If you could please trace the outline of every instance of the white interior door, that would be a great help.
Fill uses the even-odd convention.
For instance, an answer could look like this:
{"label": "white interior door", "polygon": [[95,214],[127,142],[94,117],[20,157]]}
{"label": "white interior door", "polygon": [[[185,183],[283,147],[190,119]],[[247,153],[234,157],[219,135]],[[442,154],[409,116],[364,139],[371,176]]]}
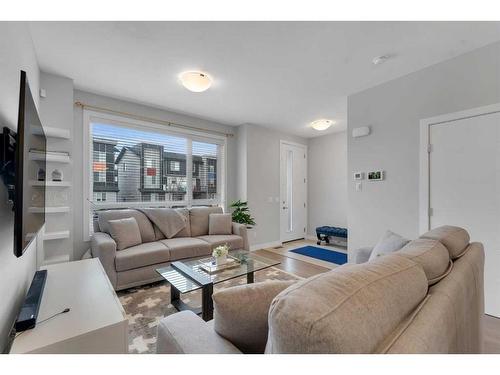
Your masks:
{"label": "white interior door", "polygon": [[430,126],[429,137],[432,146],[429,158],[429,201],[431,210],[430,221],[431,228],[446,224],[464,227],[469,231],[472,241],[483,242],[486,256],[485,265],[485,309],[487,314],[500,317],[500,113],[497,112]]}
{"label": "white interior door", "polygon": [[307,195],[306,184],[306,171],[307,165],[306,154],[307,154],[305,146],[303,146],[282,142],[280,148],[281,152],[280,181],[280,217],[281,239],[282,242],[305,238],[306,230],[306,221],[307,217],[306,208]]}

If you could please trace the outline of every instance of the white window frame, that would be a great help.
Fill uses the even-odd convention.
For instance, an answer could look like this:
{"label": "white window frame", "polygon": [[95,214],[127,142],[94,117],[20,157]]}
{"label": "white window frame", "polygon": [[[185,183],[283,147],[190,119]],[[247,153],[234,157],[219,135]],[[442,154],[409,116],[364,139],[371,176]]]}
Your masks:
{"label": "white window frame", "polygon": [[[196,130],[171,127],[161,124],[93,110],[83,109],[83,116],[83,176],[84,180],[83,195],[83,228],[84,240],[89,241],[91,233],[91,206],[101,209],[112,208],[157,207],[185,206],[190,208],[194,205],[212,205],[217,204],[226,209],[227,186],[227,140],[226,136]],[[183,137],[187,139],[187,151],[186,176],[187,182],[185,200],[181,201],[135,202],[105,202],[98,204],[90,201],[93,190],[92,155],[92,131],[91,124],[95,122],[126,127],[146,131],[154,131],[163,133],[167,135]],[[196,200],[192,199],[192,141],[213,143],[219,145],[217,157],[217,185],[219,189],[219,199],[202,199]]]}

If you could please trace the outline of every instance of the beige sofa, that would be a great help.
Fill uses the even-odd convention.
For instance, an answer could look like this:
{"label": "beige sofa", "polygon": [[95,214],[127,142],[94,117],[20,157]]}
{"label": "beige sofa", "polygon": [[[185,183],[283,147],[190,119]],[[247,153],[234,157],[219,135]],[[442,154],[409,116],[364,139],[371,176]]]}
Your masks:
{"label": "beige sofa", "polygon": [[160,322],[158,330],[157,352],[162,353],[436,353],[480,353],[482,344],[482,319],[484,314],[483,285],[484,253],[481,243],[469,243],[469,235],[464,229],[446,226],[428,232],[396,252],[363,264],[348,264],[292,284],[285,282],[267,282],[230,288],[214,293],[214,320],[207,323],[188,311],[167,316]]}
{"label": "beige sofa", "polygon": [[[249,250],[246,226],[238,223],[232,223],[232,234],[222,235],[209,235],[209,214],[214,213],[222,213],[222,207],[194,207],[190,209],[184,208],[175,209],[183,216],[186,226],[172,238],[166,239],[163,233],[148,218],[143,212],[134,209],[106,210],[97,212],[97,219],[94,223],[94,233],[91,240],[91,253],[93,257],[99,258],[115,290],[120,290],[160,280],[161,276],[154,270],[169,265],[172,261],[209,255],[216,246],[227,243],[232,249],[242,249]],[[134,217],[138,224],[142,243],[122,250],[117,250],[117,244],[110,235],[108,221]]]}

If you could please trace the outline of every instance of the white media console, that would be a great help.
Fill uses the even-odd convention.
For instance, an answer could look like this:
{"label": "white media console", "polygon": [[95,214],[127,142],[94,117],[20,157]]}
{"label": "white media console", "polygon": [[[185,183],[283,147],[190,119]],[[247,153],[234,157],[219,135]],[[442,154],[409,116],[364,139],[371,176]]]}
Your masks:
{"label": "white media console", "polygon": [[[36,327],[30,330],[19,333],[12,345],[10,353],[50,353],[54,354],[73,353],[86,353],[90,354],[107,353],[128,353],[128,321],[121,304],[98,258],[79,261],[55,264],[44,267],[48,272]],[[47,318],[64,310],[69,307],[70,311],[43,322]]]}

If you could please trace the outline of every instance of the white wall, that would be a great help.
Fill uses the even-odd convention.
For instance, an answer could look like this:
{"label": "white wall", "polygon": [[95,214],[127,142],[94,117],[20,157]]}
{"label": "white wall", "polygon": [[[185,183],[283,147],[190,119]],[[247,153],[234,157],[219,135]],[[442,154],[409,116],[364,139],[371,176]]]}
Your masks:
{"label": "white wall", "polygon": [[257,224],[251,232],[249,240],[251,245],[276,243],[280,240],[280,207],[279,203],[280,191],[280,139],[307,145],[307,139],[278,132],[265,127],[251,124],[245,124],[240,126],[239,132],[244,132],[246,140],[246,187],[238,190],[245,191],[250,210]]}
{"label": "white wall", "polygon": [[[12,129],[17,129],[20,73],[21,69],[26,71],[36,104],[38,105],[39,69],[27,24],[15,22],[0,22],[0,126],[7,126]],[[0,294],[1,298],[0,309],[0,352],[2,352],[7,341],[8,335],[30,283],[36,268],[36,240],[34,240],[21,258],[16,258],[13,254],[13,230],[3,231],[0,242]],[[0,197],[3,203],[6,197]]]}
{"label": "white wall", "polygon": [[425,118],[500,102],[500,43],[496,43],[353,95],[348,98],[348,135],[354,127],[369,125],[373,128],[371,136],[355,139],[348,137],[348,176],[355,171],[366,171],[380,169],[386,170],[386,180],[382,182],[363,183],[363,191],[355,192],[353,179],[348,180],[349,256],[359,247],[374,244],[386,229],[390,229],[408,238],[415,238],[418,234],[419,121]]}
{"label": "white wall", "polygon": [[[166,111],[159,109],[139,104],[81,91],[75,89],[74,94],[74,100],[90,105],[106,108],[117,111],[124,112],[146,117],[175,122],[206,129],[220,131],[234,134],[234,137],[228,137],[227,148],[227,197],[228,203],[237,196],[237,128],[194,117]],[[78,259],[89,247],[89,243],[84,241],[83,236],[83,202],[82,200],[83,192],[83,111],[80,107],[75,106],[73,122],[74,126],[73,132],[74,136],[73,141],[73,161],[74,173],[73,204],[74,252],[75,259]]]}
{"label": "white wall", "polygon": [[347,134],[345,130],[344,132],[334,133],[310,139],[308,145],[308,235],[315,236],[315,231],[316,227],[325,225],[341,227],[347,227]]}

